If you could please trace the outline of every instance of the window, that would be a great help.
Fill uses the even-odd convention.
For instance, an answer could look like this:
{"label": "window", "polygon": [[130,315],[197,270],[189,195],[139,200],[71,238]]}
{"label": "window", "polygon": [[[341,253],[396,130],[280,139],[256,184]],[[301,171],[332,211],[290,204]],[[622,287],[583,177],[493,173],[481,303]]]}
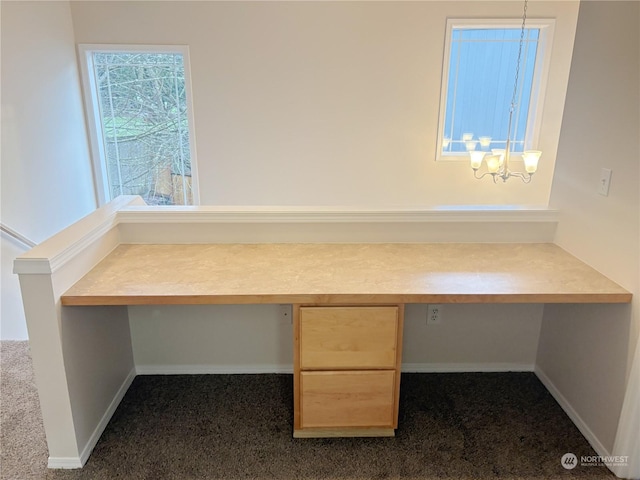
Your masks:
{"label": "window", "polygon": [[98,191],[102,204],[120,195],[141,195],[149,205],[188,205],[197,203],[194,146],[188,72],[188,50],[183,47],[134,47],[81,45],[80,49],[85,91]]}
{"label": "window", "polygon": [[[440,109],[437,159],[467,159],[467,149],[504,149],[507,141],[509,113],[513,93],[522,21],[454,20],[448,20]],[[552,21],[527,21],[519,70],[518,86],[511,130],[511,151],[515,153],[534,148],[538,140],[545,80],[550,50]]]}

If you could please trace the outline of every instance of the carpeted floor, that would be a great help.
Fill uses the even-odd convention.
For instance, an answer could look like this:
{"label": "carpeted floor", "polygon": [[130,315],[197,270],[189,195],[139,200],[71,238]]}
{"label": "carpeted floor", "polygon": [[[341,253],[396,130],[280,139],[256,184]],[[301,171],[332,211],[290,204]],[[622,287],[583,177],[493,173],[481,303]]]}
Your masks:
{"label": "carpeted floor", "polygon": [[341,480],[392,479],[416,480],[421,479],[615,479],[606,468],[581,466],[566,471],[559,462],[563,454],[571,452],[579,456],[596,454],[533,373],[467,374],[402,374],[400,425],[395,438],[345,439],[292,439],[292,377],[288,375],[235,375],[139,376],[135,380],[83,470],[46,470],[47,450],[27,342],[1,342],[1,479],[6,480],[39,479],[83,479],[100,480],[129,479],[277,479],[296,480],[329,479]]}

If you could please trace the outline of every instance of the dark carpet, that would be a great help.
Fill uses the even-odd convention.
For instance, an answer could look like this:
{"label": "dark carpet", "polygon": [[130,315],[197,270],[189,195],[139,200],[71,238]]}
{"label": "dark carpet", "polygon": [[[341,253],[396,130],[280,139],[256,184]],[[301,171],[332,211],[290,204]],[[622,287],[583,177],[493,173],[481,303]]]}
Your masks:
{"label": "dark carpet", "polygon": [[[46,448],[32,377],[14,372],[18,347],[9,356],[3,341],[2,368],[2,479],[230,479],[408,479],[615,479],[605,467],[580,466],[566,471],[559,462],[563,454],[571,452],[578,456],[595,454],[587,442],[533,373],[449,374],[402,374],[400,424],[395,438],[292,439],[292,375],[220,375],[140,376],[136,378],[97,445],[84,470],[46,470]],[[22,361],[31,369],[27,347],[22,347]],[[20,398],[21,405],[6,404]],[[17,389],[27,393],[16,396]]]}

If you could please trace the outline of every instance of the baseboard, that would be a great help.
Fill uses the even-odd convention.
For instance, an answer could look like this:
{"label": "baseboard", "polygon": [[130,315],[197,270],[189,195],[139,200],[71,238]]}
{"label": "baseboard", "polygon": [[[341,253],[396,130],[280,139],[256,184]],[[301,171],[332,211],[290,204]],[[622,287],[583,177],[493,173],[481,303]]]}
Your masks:
{"label": "baseboard", "polygon": [[402,372],[411,373],[472,373],[509,372],[532,372],[535,365],[526,363],[403,363],[401,368]]}
{"label": "baseboard", "polygon": [[[137,375],[166,375],[199,374],[293,374],[293,366],[284,364],[251,364],[249,365],[136,365],[136,371]],[[402,372],[413,373],[426,373],[491,372],[531,372],[535,369],[533,364],[521,363],[406,363],[402,365]]]}
{"label": "baseboard", "polygon": [[77,469],[82,468],[88,459],[91,453],[114,413],[134,379],[136,375],[135,368],[130,371],[113,398],[95,429],[81,452],[79,457],[49,457],[47,464],[48,468],[53,469]]}
{"label": "baseboard", "polygon": [[134,366],[131,370],[121,385],[98,424],[94,430],[87,443],[81,453],[80,458],[81,468],[85,464],[103,432],[114,413],[134,379],[136,375],[136,371]]}
{"label": "baseboard", "polygon": [[576,426],[594,449],[598,455],[605,457],[612,454],[607,450],[566,398],[539,366],[536,365],[534,371],[536,375],[541,382],[547,389]]}
{"label": "baseboard", "polygon": [[50,469],[78,469],[82,468],[84,464],[79,457],[48,457],[47,467]]}
{"label": "baseboard", "polygon": [[252,364],[247,365],[136,365],[136,373],[139,375],[168,375],[201,374],[289,374],[293,373],[293,366],[284,364]]}

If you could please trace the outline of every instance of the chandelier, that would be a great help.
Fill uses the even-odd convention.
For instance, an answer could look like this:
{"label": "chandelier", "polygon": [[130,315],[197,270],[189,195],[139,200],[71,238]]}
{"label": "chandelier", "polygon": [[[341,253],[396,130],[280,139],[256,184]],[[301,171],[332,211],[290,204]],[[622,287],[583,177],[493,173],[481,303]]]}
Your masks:
{"label": "chandelier", "polygon": [[[474,177],[479,179],[491,174],[494,184],[500,178],[504,182],[511,177],[518,177],[525,183],[529,183],[538,166],[538,162],[542,152],[538,150],[525,150],[521,156],[524,162],[525,172],[510,171],[509,165],[511,153],[511,134],[513,114],[517,106],[516,101],[521,59],[524,40],[527,6],[527,0],[525,0],[524,7],[515,76],[513,93],[510,106],[507,133],[507,137],[505,149],[493,149],[491,153],[475,150],[476,145],[480,143],[481,147],[488,147],[491,142],[491,137],[480,137],[478,141],[473,140],[473,134],[463,134],[462,139],[470,156],[471,167],[474,172]],[[486,166],[486,171],[479,173],[484,162]]]}

